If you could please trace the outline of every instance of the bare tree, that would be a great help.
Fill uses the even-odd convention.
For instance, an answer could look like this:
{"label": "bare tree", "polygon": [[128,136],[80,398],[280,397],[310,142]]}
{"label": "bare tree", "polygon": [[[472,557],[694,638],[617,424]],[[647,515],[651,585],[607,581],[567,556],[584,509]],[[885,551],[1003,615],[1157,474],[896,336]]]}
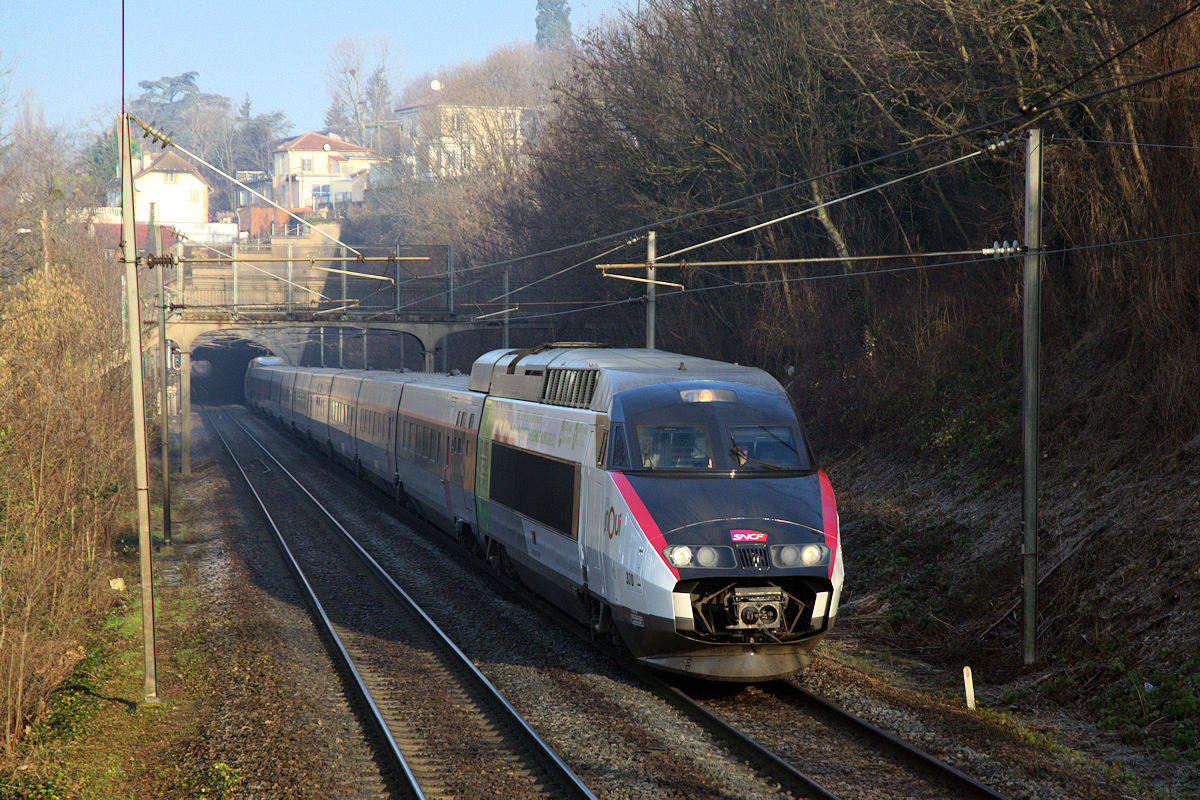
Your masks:
{"label": "bare tree", "polygon": [[326,85],[331,101],[324,117],[329,129],[358,144],[372,146],[370,133],[391,116],[393,97],[391,85],[397,72],[391,38],[388,34],[368,37],[347,36],[339,40],[329,49],[329,63],[326,70]]}
{"label": "bare tree", "polygon": [[39,107],[27,96],[18,107],[14,125],[0,130],[0,264],[0,485],[0,581],[0,753],[10,756],[23,733],[48,704],[48,696],[82,656],[85,634],[106,603],[99,579],[110,556],[110,543],[120,517],[132,507],[132,496],[121,489],[128,473],[128,398],[119,395],[124,382],[112,378],[120,332],[116,286],[96,245],[86,233],[88,192],[75,191],[82,175],[70,135],[45,125]]}

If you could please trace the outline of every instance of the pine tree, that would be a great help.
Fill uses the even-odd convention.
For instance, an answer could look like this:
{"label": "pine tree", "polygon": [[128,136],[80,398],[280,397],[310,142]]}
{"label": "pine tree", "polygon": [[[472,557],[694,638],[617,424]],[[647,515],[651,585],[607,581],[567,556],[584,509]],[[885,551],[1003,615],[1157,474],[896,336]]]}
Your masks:
{"label": "pine tree", "polygon": [[537,0],[536,29],[537,27],[536,43],[539,48],[554,48],[565,47],[571,41],[570,9],[567,0]]}

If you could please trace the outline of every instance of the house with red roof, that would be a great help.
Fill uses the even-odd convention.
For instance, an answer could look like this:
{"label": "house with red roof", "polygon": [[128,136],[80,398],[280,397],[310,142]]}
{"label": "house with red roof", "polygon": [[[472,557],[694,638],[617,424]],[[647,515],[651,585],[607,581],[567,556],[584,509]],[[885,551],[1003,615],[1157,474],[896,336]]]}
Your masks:
{"label": "house with red roof", "polygon": [[326,207],[336,210],[351,203],[361,202],[364,197],[371,165],[379,162],[368,149],[333,135],[310,132],[286,140],[273,151],[272,200],[290,209],[310,209],[316,211]]}

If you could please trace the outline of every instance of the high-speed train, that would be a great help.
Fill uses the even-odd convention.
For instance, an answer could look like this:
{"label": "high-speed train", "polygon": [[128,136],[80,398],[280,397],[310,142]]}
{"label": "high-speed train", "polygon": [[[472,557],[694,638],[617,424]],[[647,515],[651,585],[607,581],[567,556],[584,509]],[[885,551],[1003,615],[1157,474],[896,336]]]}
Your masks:
{"label": "high-speed train", "polygon": [[776,380],[763,370],[655,350],[606,348],[594,345],[554,344],[531,349],[491,351],[476,360],[469,376],[289,367],[272,358],[255,359],[246,370],[245,393],[248,404],[303,437],[460,538],[600,634],[617,634],[637,659],[662,670],[725,681],[763,681],[806,669],[813,650],[834,623],[843,581],[843,563],[834,494],[827,476],[817,468],[787,395]]}

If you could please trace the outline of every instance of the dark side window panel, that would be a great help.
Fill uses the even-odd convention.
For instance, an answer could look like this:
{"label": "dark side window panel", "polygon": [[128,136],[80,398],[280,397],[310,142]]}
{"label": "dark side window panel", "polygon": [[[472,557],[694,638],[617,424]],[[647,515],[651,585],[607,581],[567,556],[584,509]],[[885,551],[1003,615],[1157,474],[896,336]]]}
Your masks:
{"label": "dark side window panel", "polygon": [[555,460],[493,441],[491,460],[490,499],[572,539],[576,538],[576,499],[578,495],[579,473],[577,465]]}
{"label": "dark side window panel", "polygon": [[610,436],[611,448],[611,455],[609,463],[609,469],[620,470],[629,468],[629,459],[623,424],[619,423],[613,423]]}

